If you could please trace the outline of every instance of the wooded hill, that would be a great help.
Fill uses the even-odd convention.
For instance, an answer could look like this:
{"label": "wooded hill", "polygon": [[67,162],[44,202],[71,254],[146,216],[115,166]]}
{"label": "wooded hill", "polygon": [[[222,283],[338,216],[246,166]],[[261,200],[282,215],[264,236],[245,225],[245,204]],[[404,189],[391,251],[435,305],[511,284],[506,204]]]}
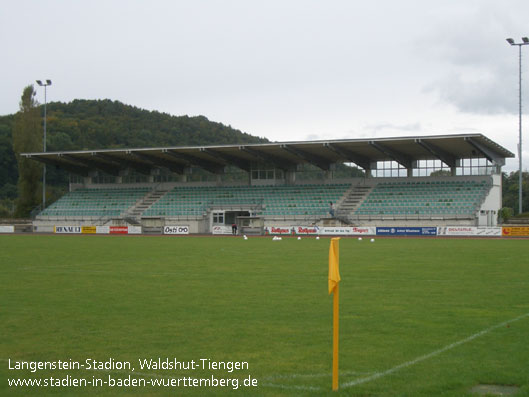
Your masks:
{"label": "wooded hill", "polygon": [[[115,101],[107,100],[75,100],[69,103],[54,102],[47,104],[47,151],[55,151],[171,146],[186,146],[269,142],[264,138],[256,137],[220,123],[211,121],[203,116],[173,116],[162,112],[144,110]],[[12,145],[12,134],[14,115],[0,116],[0,200],[4,199],[4,207],[10,205],[5,199],[14,199],[18,196],[16,187],[18,176],[17,164]],[[47,181],[51,189],[55,185],[63,183],[65,174],[49,167]]]}

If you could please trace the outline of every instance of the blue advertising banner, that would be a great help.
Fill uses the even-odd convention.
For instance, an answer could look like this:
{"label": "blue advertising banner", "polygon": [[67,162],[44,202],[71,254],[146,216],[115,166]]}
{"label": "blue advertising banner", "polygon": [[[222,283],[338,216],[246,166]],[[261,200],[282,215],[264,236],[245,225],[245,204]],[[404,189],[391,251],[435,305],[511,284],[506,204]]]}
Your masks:
{"label": "blue advertising banner", "polygon": [[377,227],[376,232],[377,236],[437,236],[437,227]]}
{"label": "blue advertising banner", "polygon": [[427,235],[436,236],[437,234],[437,227],[422,227],[421,234],[423,235]]}

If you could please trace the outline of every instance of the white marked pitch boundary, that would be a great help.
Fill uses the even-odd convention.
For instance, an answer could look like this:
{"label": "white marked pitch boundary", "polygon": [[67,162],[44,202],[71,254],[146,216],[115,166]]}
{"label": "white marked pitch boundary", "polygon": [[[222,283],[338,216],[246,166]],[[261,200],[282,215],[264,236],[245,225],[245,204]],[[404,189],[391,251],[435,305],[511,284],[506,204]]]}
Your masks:
{"label": "white marked pitch boundary", "polygon": [[[330,377],[333,375],[327,371],[326,373],[308,374],[286,374],[274,375],[266,377],[260,379],[267,380],[289,379],[304,378],[313,378],[326,377]],[[376,372],[370,372],[348,371],[340,371],[339,374],[341,376],[362,376],[374,374]]]}
{"label": "white marked pitch boundary", "polygon": [[369,382],[397,372],[401,369],[406,368],[423,361],[436,356],[454,348],[469,342],[475,339],[491,332],[506,325],[523,319],[529,317],[529,313],[527,313],[490,327],[474,334],[466,338],[448,345],[442,348],[425,355],[416,358],[416,359],[403,363],[385,371],[376,373],[372,375],[351,381],[340,385],[341,388],[346,388]]}
{"label": "white marked pitch boundary", "polygon": [[260,386],[273,388],[277,388],[287,390],[291,390],[312,391],[321,391],[324,389],[320,387],[306,386],[286,385],[285,385],[270,383],[263,383],[258,386]]}

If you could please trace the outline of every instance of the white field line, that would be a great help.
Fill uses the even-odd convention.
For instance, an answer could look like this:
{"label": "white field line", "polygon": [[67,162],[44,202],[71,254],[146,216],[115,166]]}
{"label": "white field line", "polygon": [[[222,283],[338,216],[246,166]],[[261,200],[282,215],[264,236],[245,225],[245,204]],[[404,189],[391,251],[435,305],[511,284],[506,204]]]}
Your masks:
{"label": "white field line", "polygon": [[[325,389],[316,386],[300,385],[286,385],[275,383],[269,383],[269,381],[279,381],[287,379],[308,379],[315,378],[332,377],[332,373],[328,372],[327,373],[309,374],[293,374],[277,375],[260,378],[260,386],[273,388],[277,388],[285,390],[313,391],[321,391]],[[342,371],[341,371],[339,376],[353,376],[373,374],[371,372],[343,371]]]}
{"label": "white field line", "polygon": [[[291,379],[302,378],[312,378],[331,377],[333,373],[329,372],[324,373],[312,374],[283,374],[270,376],[261,378],[264,380]],[[373,374],[375,372],[369,372],[347,371],[340,371],[339,374],[340,376],[369,375]]]}
{"label": "white field line", "polygon": [[368,382],[394,373],[401,369],[406,368],[423,361],[436,356],[447,351],[473,340],[499,328],[506,326],[507,324],[515,322],[525,318],[529,317],[529,313],[527,313],[490,327],[474,334],[466,338],[448,345],[444,347],[410,361],[403,363],[385,371],[376,373],[372,375],[354,380],[340,385],[341,388],[347,388]]}
{"label": "white field line", "polygon": [[267,387],[284,389],[285,390],[292,390],[311,391],[320,391],[324,390],[321,387],[305,386],[285,385],[269,383],[263,383],[259,386]]}

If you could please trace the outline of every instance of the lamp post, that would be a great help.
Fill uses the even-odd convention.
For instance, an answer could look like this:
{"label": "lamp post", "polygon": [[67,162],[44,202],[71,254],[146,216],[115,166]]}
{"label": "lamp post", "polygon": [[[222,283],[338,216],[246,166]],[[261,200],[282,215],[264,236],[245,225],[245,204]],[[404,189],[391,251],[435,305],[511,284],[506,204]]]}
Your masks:
{"label": "lamp post", "polygon": [[[44,123],[43,146],[43,151],[46,152],[46,128],[47,116],[46,112],[47,100],[47,86],[51,86],[52,82],[51,80],[47,79],[44,83],[40,80],[36,80],[37,84],[44,87]],[[42,197],[42,210],[44,210],[46,205],[46,166],[44,163],[42,186],[43,186]]]}
{"label": "lamp post", "polygon": [[529,38],[525,37],[522,37],[522,42],[517,43],[511,38],[506,38],[507,42],[512,46],[518,46],[519,50],[519,142],[518,146],[519,164],[519,213],[522,214],[522,85],[521,81],[522,71],[522,55],[521,48],[525,45],[529,45]]}

